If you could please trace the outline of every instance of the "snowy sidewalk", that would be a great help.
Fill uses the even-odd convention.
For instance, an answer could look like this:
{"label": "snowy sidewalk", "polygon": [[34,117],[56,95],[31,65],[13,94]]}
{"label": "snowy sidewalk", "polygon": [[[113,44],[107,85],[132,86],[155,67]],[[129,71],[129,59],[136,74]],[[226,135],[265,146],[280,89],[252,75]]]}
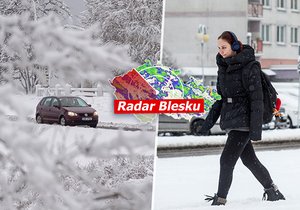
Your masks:
{"label": "snowy sidewalk", "polygon": [[[227,139],[227,135],[203,136],[197,136],[185,135],[187,136],[173,137],[175,136],[169,137],[157,137],[157,149],[159,150],[187,148],[202,148],[218,146],[224,145]],[[283,129],[281,130],[269,130],[263,131],[262,137],[262,141],[253,142],[256,144],[265,144],[282,143],[282,144],[294,142],[300,143],[300,129]]]}
{"label": "snowy sidewalk", "polygon": [[271,151],[257,152],[257,155],[262,163],[267,167],[274,181],[285,196],[287,201],[270,202],[262,201],[263,188],[246,167],[245,167],[239,159],[234,171],[234,176],[231,188],[228,195],[228,201],[226,206],[218,207],[213,207],[204,200],[205,194],[212,195],[216,192],[217,188],[219,172],[219,161],[220,155],[213,155],[173,158],[156,158],[154,189],[153,210],[211,210],[215,209],[246,210],[300,210],[299,198],[300,194],[299,190],[300,182],[299,176],[300,172],[300,149],[294,150]]}

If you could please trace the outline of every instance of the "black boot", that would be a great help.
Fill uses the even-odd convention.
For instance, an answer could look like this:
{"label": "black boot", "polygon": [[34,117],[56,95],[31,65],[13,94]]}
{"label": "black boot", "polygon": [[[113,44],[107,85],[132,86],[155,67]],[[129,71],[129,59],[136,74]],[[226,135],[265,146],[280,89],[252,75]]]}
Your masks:
{"label": "black boot", "polygon": [[263,200],[271,201],[284,200],[285,200],[285,198],[282,193],[278,190],[278,187],[274,184],[272,184],[272,187],[267,189],[264,189]]}
{"label": "black boot", "polygon": [[213,196],[205,195],[207,198],[204,199],[209,202],[212,201],[212,204],[210,205],[219,205],[217,206],[221,205],[225,205],[227,201],[225,198],[218,197],[218,195],[216,194]]}

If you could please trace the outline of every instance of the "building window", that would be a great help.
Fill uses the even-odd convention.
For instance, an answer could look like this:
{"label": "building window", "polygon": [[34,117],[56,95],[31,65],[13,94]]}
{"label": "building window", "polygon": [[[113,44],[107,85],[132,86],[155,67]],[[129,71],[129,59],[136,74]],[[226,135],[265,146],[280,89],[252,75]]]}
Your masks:
{"label": "building window", "polygon": [[291,0],[291,9],[294,10],[298,10],[298,0]]}
{"label": "building window", "polygon": [[262,0],[262,3],[264,7],[270,7],[270,0]]}
{"label": "building window", "polygon": [[271,41],[270,36],[271,32],[270,29],[271,31],[271,26],[266,24],[263,24],[262,27],[262,37],[261,35],[263,42],[269,42]]}
{"label": "building window", "polygon": [[285,2],[287,0],[277,0],[277,8],[282,9],[286,9]]}
{"label": "building window", "polygon": [[298,42],[298,28],[294,27],[291,27],[291,43],[293,44],[297,44]]}
{"label": "building window", "polygon": [[276,40],[278,44],[279,43],[284,44],[285,42],[285,28],[287,27],[283,26],[277,26]]}

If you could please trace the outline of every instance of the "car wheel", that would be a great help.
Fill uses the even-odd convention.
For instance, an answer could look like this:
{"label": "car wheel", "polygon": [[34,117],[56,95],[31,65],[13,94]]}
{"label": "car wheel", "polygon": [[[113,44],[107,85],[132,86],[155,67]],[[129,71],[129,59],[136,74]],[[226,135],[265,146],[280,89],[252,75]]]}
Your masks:
{"label": "car wheel", "polygon": [[97,124],[93,124],[95,125],[90,125],[90,127],[95,128],[97,127]]}
{"label": "car wheel", "polygon": [[[193,135],[200,136],[198,135],[203,135],[203,134],[200,134],[199,132],[204,122],[205,121],[201,119],[199,120],[194,121],[191,125],[191,134]],[[208,135],[210,134],[210,131],[208,131],[208,132],[204,134],[204,135]]]}
{"label": "car wheel", "polygon": [[269,130],[273,130],[276,129],[276,125],[275,121],[270,121],[272,122],[268,123],[269,127]]}
{"label": "car wheel", "polygon": [[172,134],[171,132],[172,136],[183,136],[185,134],[182,132],[172,132]]}
{"label": "car wheel", "polygon": [[163,132],[158,132],[158,136],[165,136],[165,133]]}
{"label": "car wheel", "polygon": [[294,127],[291,119],[288,115],[286,123],[287,124],[287,128],[294,128]]}
{"label": "car wheel", "polygon": [[64,116],[61,116],[59,121],[60,125],[65,126],[67,125],[66,120]]}
{"label": "car wheel", "polygon": [[38,114],[36,117],[36,122],[39,124],[43,123],[43,121],[42,117]]}

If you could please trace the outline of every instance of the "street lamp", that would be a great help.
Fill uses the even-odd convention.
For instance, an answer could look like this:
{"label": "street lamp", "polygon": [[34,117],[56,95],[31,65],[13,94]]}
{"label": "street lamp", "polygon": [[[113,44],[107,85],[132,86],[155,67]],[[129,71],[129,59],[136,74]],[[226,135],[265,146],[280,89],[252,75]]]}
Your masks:
{"label": "street lamp", "polygon": [[196,36],[199,41],[200,39],[201,47],[201,58],[202,74],[202,80],[204,85],[205,83],[204,69],[203,54],[204,54],[203,51],[204,43],[208,42],[209,38],[209,35],[207,33],[207,29],[205,25],[201,24],[198,26],[198,30]]}
{"label": "street lamp", "polygon": [[299,45],[298,60],[297,70],[299,75],[299,85],[298,90],[299,88],[298,97],[298,106],[297,121],[297,128],[299,128],[300,111],[300,45]]}

